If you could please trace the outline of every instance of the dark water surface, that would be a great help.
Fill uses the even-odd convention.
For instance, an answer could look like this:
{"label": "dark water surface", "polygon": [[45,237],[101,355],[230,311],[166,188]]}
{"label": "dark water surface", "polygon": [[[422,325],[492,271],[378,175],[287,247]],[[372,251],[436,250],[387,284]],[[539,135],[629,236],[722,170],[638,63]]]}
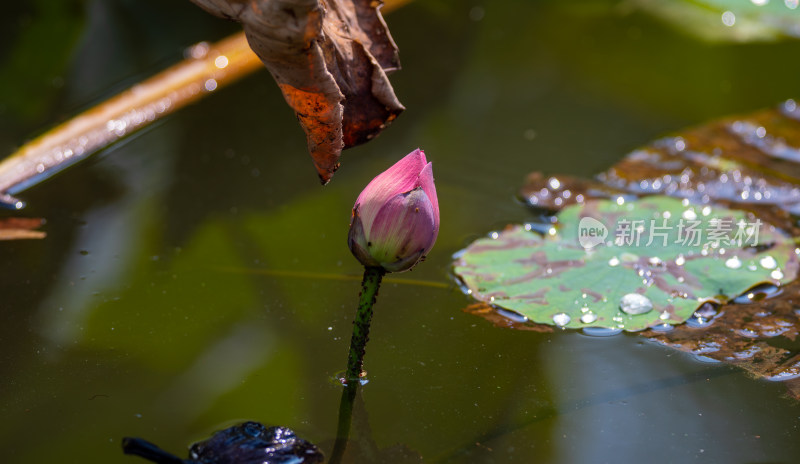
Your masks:
{"label": "dark water surface", "polygon": [[[345,244],[353,199],[374,175],[417,146],[434,162],[442,218],[441,235],[428,260],[412,272],[387,279],[377,304],[366,362],[370,381],[355,412],[363,441],[382,448],[402,443],[432,463],[627,462],[796,462],[800,456],[800,405],[784,397],[782,384],[754,380],[734,368],[700,361],[629,334],[595,338],[571,331],[547,334],[504,330],[460,310],[471,302],[449,279],[451,255],[491,229],[536,218],[513,198],[529,171],[590,176],[656,136],[714,117],[757,109],[800,94],[800,42],[744,45],[711,45],[697,42],[639,14],[629,14],[604,2],[451,2],[419,0],[387,17],[405,67],[392,78],[407,111],[376,141],[344,153],[342,167],[328,187],[319,187],[300,129],[265,71],[223,90],[102,154],[20,195],[30,204],[24,214],[47,218],[46,240],[0,243],[2,286],[0,337],[0,445],[3,463],[138,463],[119,451],[122,436],[141,436],[182,455],[188,445],[233,422],[251,420],[287,426],[329,452],[334,438],[340,390],[330,379],[344,367],[361,270]],[[183,48],[202,39],[219,39],[236,28],[185,2],[110,0],[78,3],[34,32],[57,52],[62,28],[78,31],[72,52],[60,58],[40,52],[57,76],[31,66],[4,73],[0,144],[4,154],[36,132],[177,60]],[[28,51],[14,39],[43,21],[24,3],[6,15],[1,60]],[[29,94],[29,105],[18,106],[19,93],[38,84],[43,91]]]}

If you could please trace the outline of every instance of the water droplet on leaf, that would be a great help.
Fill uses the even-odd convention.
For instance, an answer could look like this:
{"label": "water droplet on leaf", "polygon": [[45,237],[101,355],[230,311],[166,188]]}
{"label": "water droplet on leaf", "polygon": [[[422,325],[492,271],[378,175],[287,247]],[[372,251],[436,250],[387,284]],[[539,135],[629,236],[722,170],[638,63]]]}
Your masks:
{"label": "water droplet on leaf", "polygon": [[623,296],[620,301],[620,309],[627,314],[634,315],[644,314],[650,312],[653,308],[653,303],[648,297],[635,293],[630,293]]}
{"label": "water droplet on leaf", "polygon": [[766,269],[773,269],[777,267],[777,263],[773,256],[764,256],[759,262],[762,267]]}
{"label": "water droplet on leaf", "polygon": [[725,261],[725,266],[731,269],[737,269],[741,267],[742,266],[742,262],[741,261],[737,256],[734,256]]}
{"label": "water droplet on leaf", "polygon": [[567,325],[571,320],[570,316],[565,313],[561,312],[563,313],[558,313],[553,316],[553,322],[559,327],[563,327]]}

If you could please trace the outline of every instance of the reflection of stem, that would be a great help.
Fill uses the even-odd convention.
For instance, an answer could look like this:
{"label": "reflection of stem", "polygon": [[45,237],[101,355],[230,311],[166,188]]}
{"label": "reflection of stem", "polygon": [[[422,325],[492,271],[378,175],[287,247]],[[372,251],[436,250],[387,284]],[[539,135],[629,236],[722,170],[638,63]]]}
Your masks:
{"label": "reflection of stem", "polygon": [[329,464],[336,464],[340,462],[344,454],[349,437],[352,415],[353,405],[360,382],[366,345],[368,341],[369,331],[373,308],[385,270],[380,267],[365,267],[359,304],[355,317],[347,367],[344,379],[345,386],[341,397],[336,439]]}
{"label": "reflection of stem", "polygon": [[328,464],[337,464],[341,463],[349,437],[354,400],[356,396],[357,390],[360,385],[356,380],[355,382],[349,382],[345,385],[340,402],[336,439]]}

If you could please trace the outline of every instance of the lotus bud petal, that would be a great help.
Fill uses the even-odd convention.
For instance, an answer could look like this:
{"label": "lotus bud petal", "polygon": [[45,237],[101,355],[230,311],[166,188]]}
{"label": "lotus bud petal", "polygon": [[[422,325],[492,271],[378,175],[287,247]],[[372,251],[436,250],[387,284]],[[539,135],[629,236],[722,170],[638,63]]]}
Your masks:
{"label": "lotus bud petal", "polygon": [[402,272],[411,269],[429,252],[436,240],[439,228],[439,209],[432,172],[432,164],[427,162],[423,151],[417,149],[372,180],[359,196],[354,205],[348,240],[349,247],[356,258],[365,266],[381,266],[388,272]]}

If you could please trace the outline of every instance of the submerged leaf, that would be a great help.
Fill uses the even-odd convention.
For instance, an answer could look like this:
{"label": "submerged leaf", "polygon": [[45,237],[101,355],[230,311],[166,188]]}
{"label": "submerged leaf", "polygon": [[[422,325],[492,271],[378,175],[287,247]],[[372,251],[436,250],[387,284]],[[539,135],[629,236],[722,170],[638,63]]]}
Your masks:
{"label": "submerged leaf", "polygon": [[652,196],[634,202],[594,200],[565,208],[558,215],[558,222],[544,236],[532,231],[530,226],[514,226],[471,244],[456,261],[455,270],[475,299],[520,313],[534,322],[572,328],[589,327],[621,328],[635,332],[655,325],[683,323],[705,301],[723,303],[761,282],[786,283],[796,277],[798,265],[794,242],[776,228],[742,212],[718,207],[695,207],[672,197]]}
{"label": "submerged leaf", "polygon": [[396,97],[386,74],[400,68],[396,47],[379,11],[382,1],[358,0],[260,0],[246,3],[230,0],[192,0],[198,5],[215,15],[242,22],[251,47],[264,63],[277,82],[287,102],[295,112],[307,136],[308,146],[321,180],[327,183],[339,165],[341,150],[367,141],[374,137],[404,109]]}

